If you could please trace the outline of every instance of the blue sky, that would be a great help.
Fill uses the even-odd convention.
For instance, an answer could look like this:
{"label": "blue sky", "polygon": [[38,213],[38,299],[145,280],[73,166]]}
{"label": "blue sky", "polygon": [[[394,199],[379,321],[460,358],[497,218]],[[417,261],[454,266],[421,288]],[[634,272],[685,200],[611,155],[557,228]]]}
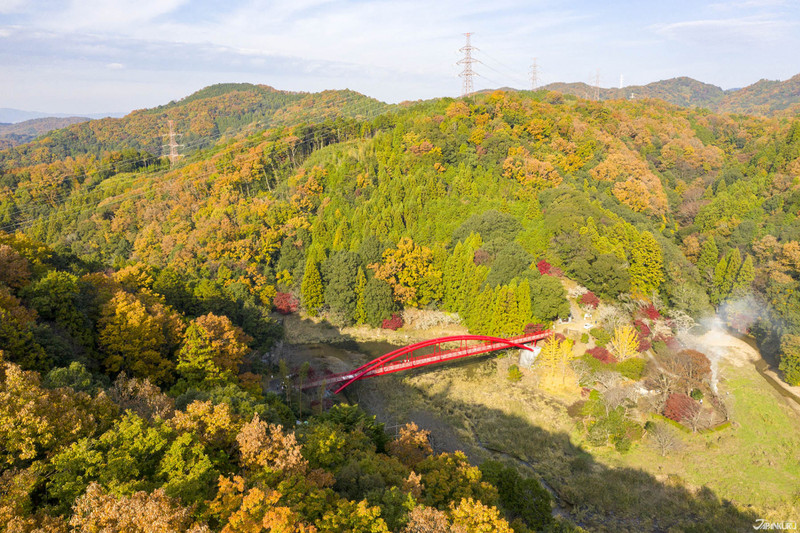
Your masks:
{"label": "blue sky", "polygon": [[307,91],[347,88],[390,102],[460,94],[457,62],[466,31],[474,32],[473,44],[479,48],[475,89],[502,86],[527,88],[529,67],[536,56],[541,84],[557,81],[591,81],[599,68],[601,86],[618,86],[622,74],[626,85],[639,84],[685,75],[726,88],[746,86],[762,78],[783,80],[800,72],[800,0],[662,1],[436,0],[296,0],[292,1],[130,0],[0,0],[0,106],[51,112],[91,113],[129,110],[162,104],[217,82],[265,83],[280,89]]}

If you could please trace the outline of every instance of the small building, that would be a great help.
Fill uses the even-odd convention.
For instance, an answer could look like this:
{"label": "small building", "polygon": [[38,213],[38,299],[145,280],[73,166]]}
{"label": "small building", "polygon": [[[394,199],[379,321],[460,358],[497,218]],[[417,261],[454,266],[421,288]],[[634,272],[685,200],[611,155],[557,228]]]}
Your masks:
{"label": "small building", "polygon": [[519,365],[521,368],[530,369],[533,365],[535,363],[536,359],[541,351],[541,346],[534,346],[533,351],[525,350],[519,350]]}

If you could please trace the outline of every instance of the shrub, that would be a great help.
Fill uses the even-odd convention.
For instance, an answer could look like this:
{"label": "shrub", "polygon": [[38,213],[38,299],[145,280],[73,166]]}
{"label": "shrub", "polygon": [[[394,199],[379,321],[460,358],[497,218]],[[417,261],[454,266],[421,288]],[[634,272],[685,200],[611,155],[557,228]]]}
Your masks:
{"label": "shrub", "polygon": [[652,320],[655,320],[661,317],[659,312],[652,303],[642,309],[643,313]]}
{"label": "shrub", "polygon": [[649,350],[652,346],[649,340],[640,336],[638,345],[637,349],[640,353]]}
{"label": "shrub", "polygon": [[582,378],[581,382],[585,384],[589,382],[593,383],[594,381],[591,376],[598,372],[610,369],[610,365],[604,363],[593,357],[590,353],[586,352],[583,356],[580,357],[580,361],[583,361],[586,365],[588,369],[588,374],[586,378]]}
{"label": "shrub", "polygon": [[278,292],[273,300],[273,304],[276,310],[283,315],[287,315],[296,312],[299,307],[299,301],[297,297],[290,293],[282,292]]}
{"label": "shrub", "polygon": [[548,275],[550,272],[552,268],[551,264],[546,261],[545,259],[541,260],[536,264],[537,268],[542,275]]}
{"label": "shrub", "polygon": [[632,445],[632,440],[626,435],[611,439],[615,448],[618,452],[623,453],[629,451]]}
{"label": "shrub", "polygon": [[656,353],[657,355],[662,356],[667,356],[672,353],[671,351],[667,346],[665,342],[660,340],[656,340],[656,341],[652,343],[652,348]]}
{"label": "shrub", "polygon": [[698,404],[694,399],[687,395],[682,393],[672,393],[668,398],[664,408],[664,416],[678,422],[685,420],[694,415],[699,408]]}
{"label": "shrub", "polygon": [[586,344],[589,342],[589,337],[588,333],[583,333],[581,336],[580,341],[581,343]]}
{"label": "shrub", "polygon": [[591,308],[596,309],[600,302],[599,298],[592,292],[588,291],[581,296],[579,302],[581,304]]}
{"label": "shrub", "polygon": [[658,336],[653,340],[652,347],[657,354],[661,356],[667,356],[678,353],[682,347],[679,341],[674,336]]}
{"label": "shrub", "polygon": [[487,251],[483,249],[479,249],[474,252],[473,259],[473,263],[478,266],[483,265],[487,265],[491,263],[492,259],[491,255]]}
{"label": "shrub", "polygon": [[544,327],[543,324],[535,323],[528,323],[524,329],[524,335],[531,335],[540,332],[544,331]]}
{"label": "shrub", "polygon": [[589,332],[591,336],[595,338],[597,346],[604,346],[611,341],[611,335],[604,330],[600,328],[592,328]]}
{"label": "shrub", "polygon": [[393,313],[391,317],[383,320],[381,328],[388,329],[394,331],[402,327],[403,325],[403,320],[401,316],[397,313]]}
{"label": "shrub", "polygon": [[673,336],[669,336],[664,339],[665,342],[668,348],[672,350],[676,351],[681,349],[681,345],[679,341]]}
{"label": "shrub", "polygon": [[640,319],[635,319],[634,324],[635,328],[638,330],[642,337],[647,337],[651,335],[651,329],[644,321]]}
{"label": "shrub", "polygon": [[590,355],[594,358],[603,363],[608,364],[616,363],[616,360],[612,354],[605,348],[601,346],[598,346],[587,350],[586,353]]}
{"label": "shrub", "polygon": [[625,377],[634,381],[639,381],[642,377],[644,373],[646,362],[644,359],[637,357],[632,357],[622,362],[621,362],[616,365],[616,370]]}
{"label": "shrub", "polygon": [[726,421],[712,428],[709,428],[701,431],[701,433],[711,433],[720,431],[728,428],[732,425],[731,421]]}
{"label": "shrub", "polygon": [[702,391],[702,390],[696,388],[692,390],[690,394],[691,398],[698,401],[703,399],[704,395]]}
{"label": "shrub", "polygon": [[509,381],[516,382],[520,381],[522,379],[523,375],[518,366],[514,364],[509,367],[508,372],[508,377]]}

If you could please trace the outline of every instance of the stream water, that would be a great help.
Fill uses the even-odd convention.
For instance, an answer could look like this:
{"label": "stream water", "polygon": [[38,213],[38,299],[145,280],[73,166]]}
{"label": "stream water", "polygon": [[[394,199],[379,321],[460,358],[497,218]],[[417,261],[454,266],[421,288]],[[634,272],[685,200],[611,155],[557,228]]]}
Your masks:
{"label": "stream water", "polygon": [[748,336],[744,336],[730,330],[728,333],[748,344],[759,356],[758,360],[752,361],[756,370],[780,395],[800,406],[800,398],[784,387],[771,373],[766,373],[769,371],[777,373],[777,362],[772,361],[768,361],[760,351],[754,338]]}

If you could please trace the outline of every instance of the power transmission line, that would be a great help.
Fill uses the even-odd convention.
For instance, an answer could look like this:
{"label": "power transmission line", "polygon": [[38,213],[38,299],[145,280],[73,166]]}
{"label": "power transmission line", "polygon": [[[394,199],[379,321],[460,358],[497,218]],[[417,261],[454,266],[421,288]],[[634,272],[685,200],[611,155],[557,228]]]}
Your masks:
{"label": "power transmission line", "polygon": [[600,101],[600,69],[597,69],[593,82],[593,92],[595,101]]}
{"label": "power transmission line", "polygon": [[[102,206],[106,207],[126,200],[143,196],[151,192],[157,192],[165,188],[177,179],[187,177],[180,173],[173,173],[170,177],[158,184],[152,177],[147,179],[142,187],[131,189],[112,197],[105,197],[96,202],[90,200],[90,205],[86,206],[80,205],[68,207],[59,211],[55,209],[44,221],[37,217],[33,219],[18,221],[17,223],[8,225],[3,228],[4,231],[11,231],[27,229],[33,226],[38,222],[51,222],[53,217],[63,217],[70,214],[73,218]],[[198,180],[214,175],[217,171],[213,170],[189,176],[190,181],[196,188]],[[283,144],[283,148],[271,153],[273,157],[283,154],[288,158],[290,150],[289,143],[285,140],[280,143],[275,143],[276,146]],[[305,136],[293,145],[295,149],[299,146],[316,140],[317,132],[312,132]],[[231,149],[216,155],[245,150],[240,146],[236,146]],[[335,138],[334,132],[330,132],[322,135],[325,140]],[[167,175],[162,172],[162,176]]]}
{"label": "power transmission line", "polygon": [[[71,198],[77,190],[68,190],[59,192],[49,197],[47,201],[29,202],[23,206],[15,207],[16,215],[26,217],[31,214],[32,218],[3,226],[0,230],[17,229],[26,223],[37,219],[36,213],[38,209],[47,205],[59,204]],[[70,178],[78,179],[91,177],[104,170],[112,170],[128,163],[135,163],[151,161],[155,156],[148,155],[114,161],[94,168],[91,171],[64,173],[48,185],[58,186]],[[350,109],[351,112],[360,112],[364,111],[369,119],[391,111],[392,107],[376,101],[372,102],[360,103],[354,108]],[[204,144],[221,138],[223,134],[218,132],[215,134],[199,138],[192,142],[181,146],[186,147],[202,146]],[[335,103],[344,105],[358,99],[358,95],[348,95]],[[298,144],[302,144],[308,139],[319,133],[313,132],[298,140]],[[331,117],[320,116],[307,118],[312,118],[312,125],[314,119],[322,121],[315,124],[325,123],[323,121]],[[379,113],[369,116],[375,109],[382,109],[383,113]],[[262,122],[252,124],[256,127],[267,127]],[[343,115],[337,115],[337,119]],[[280,144],[275,142],[274,146]]]}
{"label": "power transmission line", "polygon": [[478,50],[477,48],[471,45],[471,37],[472,33],[467,33],[463,34],[466,36],[466,45],[458,50],[464,53],[464,57],[456,63],[464,66],[464,68],[459,75],[459,77],[463,78],[462,91],[462,96],[468,96],[474,92],[473,81],[473,77],[476,73],[472,70],[472,65],[478,61],[472,57],[472,52]]}
{"label": "power transmission line", "polygon": [[[143,196],[149,192],[153,192],[165,187],[182,175],[176,174],[161,183],[161,187],[156,187],[157,183],[152,178],[148,179],[140,192],[132,194],[130,190],[115,196],[103,198],[96,202],[89,199],[90,206],[80,205],[67,206],[66,200],[79,201],[80,197],[72,196],[77,192],[82,192],[88,195],[93,191],[64,191],[56,195],[61,203],[61,211],[54,207],[53,212],[47,217],[69,215],[76,216],[98,207],[111,205],[127,199]],[[323,132],[316,130],[292,141],[285,139],[273,143],[271,156],[275,157],[283,153],[288,159],[290,151],[309,142],[313,143],[320,140],[324,142],[338,137],[333,131]],[[389,112],[393,109],[380,102],[369,102],[357,106],[350,111],[364,111],[368,120]],[[7,231],[23,230],[32,227],[38,222],[43,222],[38,215],[3,226],[0,230]],[[50,202],[27,203],[24,209],[19,210],[20,213],[32,214],[38,207],[42,207]],[[216,154],[218,156],[244,149],[241,145],[237,144]],[[193,180],[208,177],[212,172],[193,176]],[[356,96],[349,96],[341,101],[356,99]],[[373,115],[372,110],[381,110]],[[63,176],[60,181],[64,181],[68,176]],[[209,138],[220,137],[220,133]],[[203,143],[201,138],[197,143]]]}
{"label": "power transmission line", "polygon": [[475,73],[475,75],[488,81],[495,86],[496,89],[498,89],[503,85],[502,83],[495,80],[484,75],[477,73]]}

